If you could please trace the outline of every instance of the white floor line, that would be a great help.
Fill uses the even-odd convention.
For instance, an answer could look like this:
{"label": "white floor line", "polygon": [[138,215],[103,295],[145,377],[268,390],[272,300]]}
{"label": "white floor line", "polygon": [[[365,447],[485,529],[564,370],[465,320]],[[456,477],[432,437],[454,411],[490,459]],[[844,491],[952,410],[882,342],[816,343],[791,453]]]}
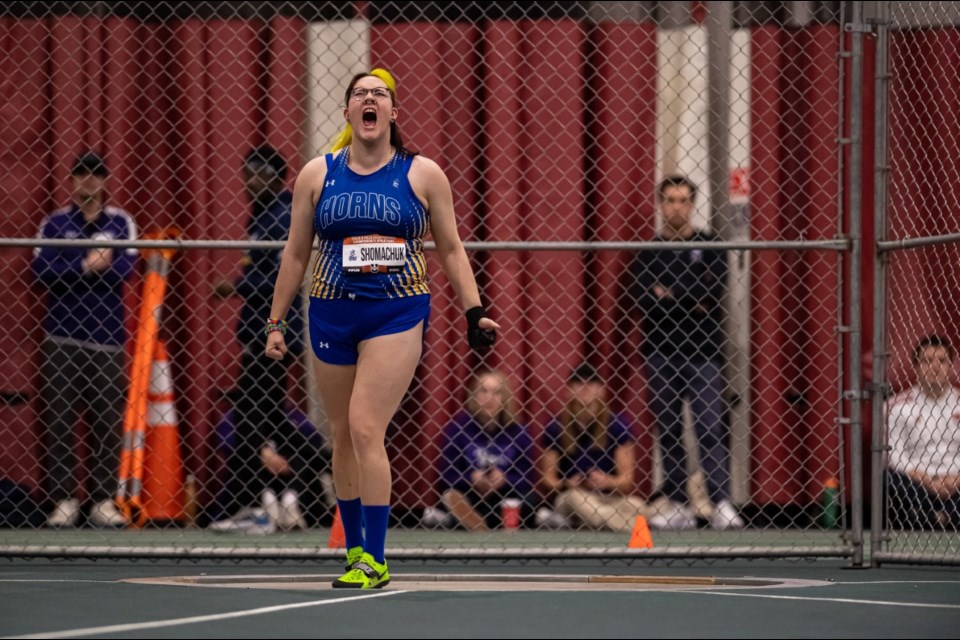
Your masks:
{"label": "white floor line", "polygon": [[954,584],[960,586],[960,580],[889,580],[885,581],[838,581],[833,584],[851,585],[870,584]]}
{"label": "white floor line", "polygon": [[874,605],[942,609],[960,609],[960,605],[946,604],[911,603],[907,602],[887,601],[868,600],[841,598],[809,597],[741,593],[688,590],[690,591],[677,591],[677,593],[718,595],[722,596],[764,598],[771,599],[801,601],[861,604]]}
{"label": "white floor line", "polygon": [[211,622],[253,616],[296,609],[322,606],[375,598],[392,596],[407,593],[407,591],[383,591],[376,593],[340,598],[272,606],[226,613],[187,617],[175,619],[92,627],[61,631],[40,633],[16,636],[9,636],[9,638],[67,638],[116,633],[125,633],[140,630],[162,628],[206,622]]}
{"label": "white floor line", "polygon": [[110,584],[116,584],[116,580],[97,580],[75,579],[0,579],[0,583],[87,583]]}

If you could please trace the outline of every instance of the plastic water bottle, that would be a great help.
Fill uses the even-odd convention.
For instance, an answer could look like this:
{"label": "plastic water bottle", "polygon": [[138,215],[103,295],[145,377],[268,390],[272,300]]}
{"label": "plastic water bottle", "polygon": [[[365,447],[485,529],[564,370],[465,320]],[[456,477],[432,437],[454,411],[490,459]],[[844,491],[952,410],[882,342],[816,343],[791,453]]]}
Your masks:
{"label": "plastic water bottle", "polygon": [[831,478],[824,483],[824,485],[821,496],[821,503],[822,509],[820,521],[821,528],[826,529],[833,529],[837,527],[839,522],[839,483],[835,478]]}
{"label": "plastic water bottle", "polygon": [[195,527],[198,510],[197,489],[196,477],[192,474],[187,476],[184,487],[184,508],[183,512],[184,518],[184,525],[188,528]]}

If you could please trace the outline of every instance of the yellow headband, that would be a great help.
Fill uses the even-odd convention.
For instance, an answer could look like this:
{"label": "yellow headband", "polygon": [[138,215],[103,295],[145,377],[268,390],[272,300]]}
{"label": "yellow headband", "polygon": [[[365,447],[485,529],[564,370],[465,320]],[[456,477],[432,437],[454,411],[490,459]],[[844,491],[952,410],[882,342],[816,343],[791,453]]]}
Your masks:
{"label": "yellow headband", "polygon": [[396,82],[392,75],[387,70],[380,68],[378,68],[371,71],[370,75],[377,77],[385,82],[388,88],[395,94],[396,92]]}
{"label": "yellow headband", "polygon": [[[350,145],[352,138],[352,127],[348,122],[342,131],[333,139],[330,150],[331,153],[335,152]],[[378,68],[371,71],[369,75],[374,76],[384,81],[390,91],[395,95],[396,93],[396,83],[392,75],[386,69]]]}

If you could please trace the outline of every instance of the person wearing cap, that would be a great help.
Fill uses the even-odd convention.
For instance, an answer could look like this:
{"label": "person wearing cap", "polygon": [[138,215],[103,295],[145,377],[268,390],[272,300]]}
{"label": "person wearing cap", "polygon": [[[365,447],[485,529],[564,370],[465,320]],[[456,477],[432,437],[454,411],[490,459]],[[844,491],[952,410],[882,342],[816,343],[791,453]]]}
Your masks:
{"label": "person wearing cap", "polygon": [[[233,395],[234,446],[229,456],[228,504],[225,509],[229,517],[211,525],[212,531],[257,534],[270,533],[278,528],[287,530],[307,527],[298,498],[305,490],[303,474],[312,447],[287,418],[285,407],[287,396],[287,366],[303,352],[302,296],[296,296],[286,317],[288,325],[288,354],[281,360],[267,358],[263,351],[263,319],[269,315],[274,284],[279,270],[282,249],[248,249],[241,259],[242,274],[234,281],[222,280],[215,285],[214,294],[222,300],[237,295],[243,300],[237,325],[237,339],[243,349],[238,380]],[[243,158],[242,169],[246,194],[251,206],[246,232],[251,241],[286,241],[290,229],[292,194],[286,186],[287,164],[282,155],[268,144],[249,149]]]}
{"label": "person wearing cap", "polygon": [[[723,365],[723,302],[728,271],[725,251],[698,246],[677,250],[641,250],[628,269],[631,315],[642,315],[644,368],[650,396],[649,405],[656,421],[665,476],[662,493],[669,503],[648,520],[653,528],[688,529],[698,525],[689,503],[682,406],[685,399],[689,401],[709,500],[712,506],[711,526],[716,529],[740,529],[746,524],[730,500],[729,450],[726,441]],[[654,241],[704,243],[716,240],[712,232],[695,228],[691,221],[697,189],[687,177],[677,175],[664,178],[658,186],[657,194],[663,223]]]}
{"label": "person wearing cap", "polygon": [[542,483],[547,497],[552,498],[557,513],[563,517],[591,528],[618,531],[632,531],[637,515],[645,515],[646,504],[634,494],[635,441],[629,420],[625,415],[613,413],[608,406],[606,385],[594,367],[585,363],[575,368],[568,378],[566,386],[567,398],[562,412],[549,423],[543,434],[543,454],[540,458]]}
{"label": "person wearing cap", "polygon": [[386,431],[413,378],[422,353],[431,302],[423,240],[429,232],[436,245],[436,257],[464,311],[469,346],[483,352],[493,346],[499,326],[484,310],[470,262],[459,237],[450,182],[438,164],[404,147],[398,121],[397,84],[384,68],[355,74],[346,88],[341,116],[346,124],[330,152],[307,162],[294,186],[292,223],[274,295],[272,312],[265,325],[268,356],[280,359],[285,352],[286,313],[304,277],[316,238],[319,242],[310,288],[309,335],[314,356],[315,377],[332,432],[334,484],[347,547],[345,575],[332,582],[335,588],[380,589],[391,581],[384,553],[392,491],[391,471],[386,445]]}
{"label": "person wearing cap", "polygon": [[517,500],[521,509],[521,519],[529,512],[533,470],[533,441],[526,426],[517,421],[514,397],[505,376],[497,370],[482,370],[474,375],[469,385],[465,410],[458,413],[443,430],[440,465],[440,490],[444,506],[459,524],[470,531],[483,531],[503,526],[501,504],[506,500]]}
{"label": "person wearing cap", "polygon": [[[40,420],[44,427],[45,467],[49,498],[56,504],[47,521],[51,527],[75,526],[82,515],[75,475],[74,431],[79,411],[85,408],[89,431],[95,441],[90,448],[93,453],[89,466],[92,483],[87,492],[90,499],[89,523],[99,526],[123,526],[127,522],[114,503],[126,385],[124,346],[128,337],[125,328],[124,285],[133,272],[137,253],[134,248],[108,247],[41,246],[35,249],[32,268],[36,280],[46,293],[46,309],[44,314],[40,392],[41,399]],[[78,155],[71,166],[72,203],[45,216],[38,235],[42,239],[111,240],[137,240],[137,228],[129,213],[105,202],[105,185],[109,172],[102,156],[91,151]]]}

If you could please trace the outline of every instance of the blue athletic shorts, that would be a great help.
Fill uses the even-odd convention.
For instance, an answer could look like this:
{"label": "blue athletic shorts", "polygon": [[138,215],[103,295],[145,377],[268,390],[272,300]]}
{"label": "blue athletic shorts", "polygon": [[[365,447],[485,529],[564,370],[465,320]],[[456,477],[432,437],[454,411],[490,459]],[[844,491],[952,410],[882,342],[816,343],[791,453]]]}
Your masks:
{"label": "blue athletic shorts", "polygon": [[309,333],[312,348],[318,359],[328,364],[345,365],[356,364],[358,359],[358,346],[360,342],[374,337],[399,333],[410,329],[422,321],[425,336],[430,312],[430,295],[417,295],[406,298],[382,299],[365,298],[328,300],[311,298],[309,306]]}

